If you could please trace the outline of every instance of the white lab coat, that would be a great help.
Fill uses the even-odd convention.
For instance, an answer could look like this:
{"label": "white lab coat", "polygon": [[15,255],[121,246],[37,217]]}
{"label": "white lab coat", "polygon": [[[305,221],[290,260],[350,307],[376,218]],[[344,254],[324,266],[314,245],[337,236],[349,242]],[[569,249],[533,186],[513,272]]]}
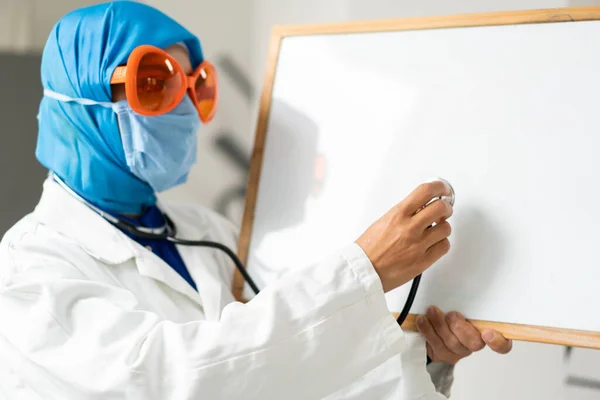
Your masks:
{"label": "white lab coat", "polygon": [[[37,208],[8,232],[0,244],[0,398],[13,400],[30,399],[58,400],[117,399],[171,400],[182,399],[262,399],[266,400],[353,399],[433,400],[447,398],[438,393],[425,367],[426,356],[422,339],[404,335],[388,311],[380,281],[366,255],[353,243],[320,263],[284,277],[245,305],[234,301],[230,292],[234,267],[225,254],[213,249],[178,247],[182,257],[198,287],[198,293],[157,256],[130,239],[49,179]],[[236,231],[226,220],[208,210],[195,207],[162,205],[164,210],[174,220],[181,238],[214,240],[236,248]],[[450,369],[435,364],[437,389],[448,392],[452,377]]]}

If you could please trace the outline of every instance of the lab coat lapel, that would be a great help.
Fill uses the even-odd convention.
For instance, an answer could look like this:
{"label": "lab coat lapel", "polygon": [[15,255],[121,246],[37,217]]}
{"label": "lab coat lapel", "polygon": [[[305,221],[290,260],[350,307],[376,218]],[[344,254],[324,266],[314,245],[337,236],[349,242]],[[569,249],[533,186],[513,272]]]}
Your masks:
{"label": "lab coat lapel", "polygon": [[[225,305],[222,300],[224,297],[221,292],[223,289],[218,279],[219,275],[218,269],[223,267],[215,258],[214,249],[205,247],[185,246],[177,245],[178,250],[195,283],[204,308],[204,313],[207,320],[218,320],[222,309]],[[178,230],[177,237],[182,239],[193,240],[211,240],[209,236],[209,227],[205,224],[200,224],[203,226],[191,226],[184,221],[180,221],[174,220]]]}
{"label": "lab coat lapel", "polygon": [[177,246],[181,256],[191,275],[195,283],[204,308],[204,313],[207,320],[219,320],[221,308],[220,305],[220,287],[216,283],[214,279],[210,277],[209,268],[213,268],[216,262],[208,263],[207,259],[212,257],[212,249],[208,248],[201,248],[185,246]]}
{"label": "lab coat lapel", "polygon": [[51,179],[47,179],[44,183],[42,196],[33,213],[42,224],[77,242],[89,255],[109,265],[118,265],[130,260],[134,255],[132,248],[126,241],[127,237],[117,229],[73,196]]}
{"label": "lab coat lapel", "polygon": [[152,252],[138,245],[139,249],[136,255],[136,263],[139,274],[163,283],[172,289],[187,296],[191,300],[200,305],[203,306],[202,298],[177,272],[161,259]]}

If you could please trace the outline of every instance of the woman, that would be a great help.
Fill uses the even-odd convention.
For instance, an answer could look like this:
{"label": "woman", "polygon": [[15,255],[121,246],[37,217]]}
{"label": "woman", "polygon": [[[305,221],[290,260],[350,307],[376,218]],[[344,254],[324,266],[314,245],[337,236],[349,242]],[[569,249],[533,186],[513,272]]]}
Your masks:
{"label": "woman", "polygon": [[[429,199],[449,192],[442,182],[423,185],[348,246],[321,263],[287,275],[246,304],[236,303],[230,292],[234,267],[226,254],[213,249],[177,246],[164,239],[141,238],[130,233],[132,228],[155,234],[170,233],[176,227],[178,238],[216,241],[233,248],[236,243],[236,230],[220,216],[200,207],[156,203],[155,194],[184,182],[196,157],[196,129],[211,120],[216,99],[214,71],[204,60],[198,38],[157,10],[134,2],[113,2],[77,10],[61,19],[51,33],[43,54],[42,80],[45,91],[40,107],[37,158],[51,172],[37,208],[8,232],[0,247],[0,355],[0,394],[10,399],[402,399],[437,399],[448,393],[451,380],[451,364],[486,345],[479,333],[459,315],[448,318],[435,309],[420,325],[432,364],[428,367],[436,384],[427,376],[425,342],[403,334],[386,308],[384,293],[409,281],[448,251],[450,206],[442,200],[415,214]],[[492,331],[487,343],[498,352],[508,352],[511,343]],[[434,221],[439,222],[434,229],[425,230]]]}

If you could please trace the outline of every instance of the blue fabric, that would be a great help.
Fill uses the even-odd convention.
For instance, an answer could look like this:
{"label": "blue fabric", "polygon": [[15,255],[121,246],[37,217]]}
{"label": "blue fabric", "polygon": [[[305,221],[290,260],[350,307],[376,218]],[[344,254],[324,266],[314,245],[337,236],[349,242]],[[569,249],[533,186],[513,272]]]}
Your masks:
{"label": "blue fabric", "polygon": [[[187,268],[179,252],[174,244],[164,239],[145,239],[136,237],[124,230],[121,231],[143,246],[151,249],[154,253],[169,265],[197,291],[196,285]],[[149,228],[158,228],[165,226],[166,222],[160,209],[155,204],[144,210],[139,218],[133,219],[124,215],[116,214],[110,214],[120,219],[124,220],[136,226],[141,226]],[[103,211],[109,212],[108,209]]]}
{"label": "blue fabric", "polygon": [[[110,83],[111,76],[117,66],[126,64],[129,55],[137,46],[145,44],[163,48],[183,41],[188,47],[193,67],[197,67],[204,59],[198,38],[163,13],[149,6],[132,1],[115,1],[76,10],[63,17],[52,30],[43,53],[41,75],[43,87],[73,98],[84,98],[102,102],[110,102],[112,97]],[[116,114],[110,109],[99,106],[86,106],[75,103],[60,102],[45,96],[41,102],[39,112],[39,125],[36,155],[41,164],[52,171],[80,196],[108,211],[117,213],[138,214],[156,202],[155,193],[151,186],[133,174],[128,168],[119,131]]]}
{"label": "blue fabric", "polygon": [[197,131],[201,124],[200,118],[196,106],[190,97],[186,94],[181,102],[171,112],[151,117],[136,114],[125,101],[125,108],[117,112],[125,156],[129,168],[138,177],[149,184],[157,192],[162,192],[185,182],[192,167],[196,163],[197,149]]}

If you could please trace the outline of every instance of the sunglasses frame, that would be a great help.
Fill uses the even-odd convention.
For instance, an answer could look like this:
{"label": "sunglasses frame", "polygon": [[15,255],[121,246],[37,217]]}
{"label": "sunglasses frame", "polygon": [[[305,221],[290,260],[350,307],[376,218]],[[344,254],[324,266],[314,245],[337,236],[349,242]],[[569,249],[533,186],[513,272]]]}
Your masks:
{"label": "sunglasses frame", "polygon": [[[178,62],[164,50],[150,45],[142,45],[133,50],[129,57],[125,66],[118,66],[113,73],[110,84],[125,84],[125,88],[126,98],[132,110],[141,115],[148,116],[158,116],[169,112],[175,108],[181,101],[187,92],[193,101],[199,116],[203,123],[207,123],[212,120],[216,112],[218,101],[218,81],[215,67],[209,61],[203,61],[194,71],[191,75],[186,75]],[[137,93],[137,74],[140,63],[144,56],[154,53],[164,57],[168,60],[179,75],[182,83],[181,87],[175,97],[175,100],[170,107],[159,110],[147,110],[142,106]],[[198,78],[202,74],[213,77],[215,83],[214,86],[215,93],[213,101],[214,105],[208,115],[203,116],[197,99],[195,86]]]}

